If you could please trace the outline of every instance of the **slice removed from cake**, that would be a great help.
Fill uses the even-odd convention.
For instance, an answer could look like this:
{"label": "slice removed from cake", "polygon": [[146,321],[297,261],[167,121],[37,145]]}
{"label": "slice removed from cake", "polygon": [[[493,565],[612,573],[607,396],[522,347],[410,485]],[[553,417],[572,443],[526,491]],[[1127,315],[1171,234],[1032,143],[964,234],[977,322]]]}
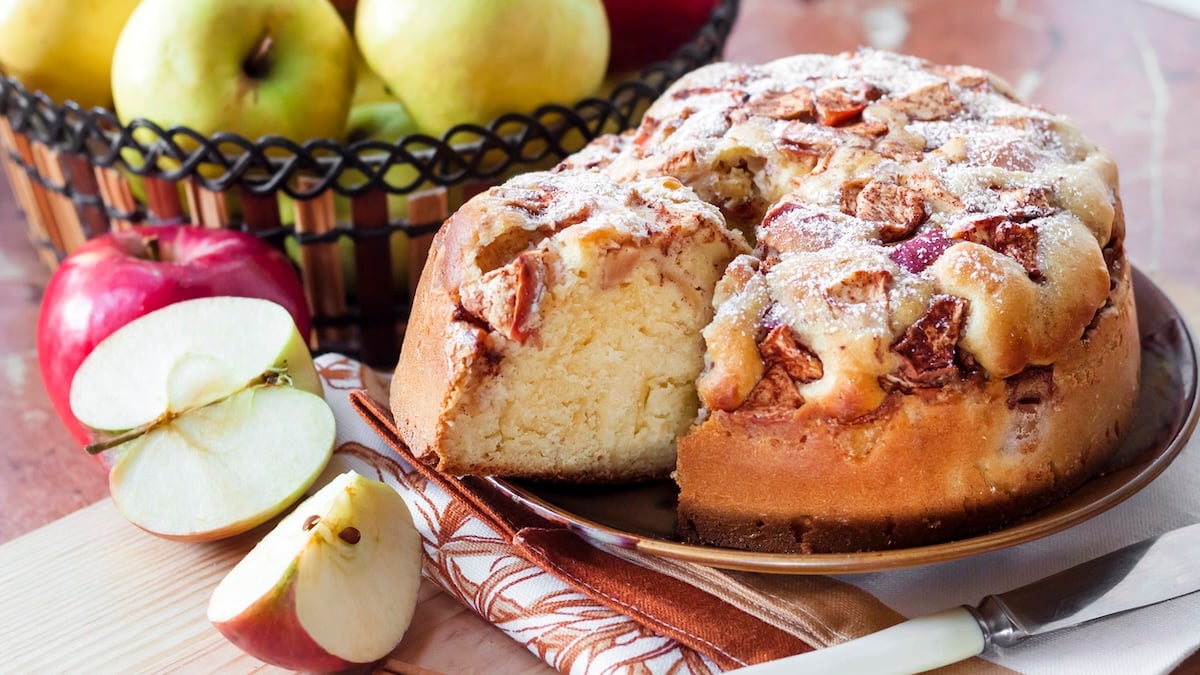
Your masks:
{"label": "slice removed from cake", "polygon": [[702,328],[711,320],[713,287],[731,259],[749,250],[741,234],[727,228],[720,212],[673,178],[660,177],[621,184],[595,171],[526,174],[472,198],[436,234],[419,286],[390,398],[398,429],[414,453],[447,473],[519,476],[578,481],[624,481],[668,476],[675,466],[675,438],[689,428],[698,407],[695,381],[704,366]]}

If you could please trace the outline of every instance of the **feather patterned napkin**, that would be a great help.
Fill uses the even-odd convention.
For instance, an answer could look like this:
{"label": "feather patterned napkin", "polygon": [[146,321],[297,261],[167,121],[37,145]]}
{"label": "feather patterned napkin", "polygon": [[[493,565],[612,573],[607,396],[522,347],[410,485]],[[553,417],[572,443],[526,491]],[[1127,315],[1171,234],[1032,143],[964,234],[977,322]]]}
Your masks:
{"label": "feather patterned napkin", "polygon": [[[586,542],[570,530],[531,513],[480,479],[446,477],[412,458],[392,426],[384,378],[352,359],[327,353],[316,360],[340,429],[334,459],[320,482],[350,468],[389,483],[405,497],[425,544],[424,576],[563,673],[714,673],[834,644],[893,625],[904,618],[962,603],[974,604],[988,593],[1006,590],[1166,528],[1200,520],[1200,453],[1185,451],[1164,477],[1131,500],[1133,507],[1113,510],[1069,531],[1019,547],[964,560],[908,570],[840,577],[761,574],[720,570]],[[1032,643],[951,666],[940,672],[1165,673],[1200,646],[1200,595],[1036,640]]]}

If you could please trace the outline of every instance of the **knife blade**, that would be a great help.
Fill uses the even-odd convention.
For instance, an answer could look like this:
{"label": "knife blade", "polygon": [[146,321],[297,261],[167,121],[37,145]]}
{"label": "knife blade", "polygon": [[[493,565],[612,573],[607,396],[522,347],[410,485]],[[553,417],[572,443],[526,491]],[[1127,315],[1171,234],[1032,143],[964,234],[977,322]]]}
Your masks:
{"label": "knife blade", "polygon": [[959,606],[931,615],[912,619],[878,632],[834,646],[732,671],[744,675],[848,673],[901,674],[923,672],[981,654],[988,646],[1011,647],[1032,636],[1074,626],[1200,591],[1200,522],[1152,537],[1006,592],[986,596],[977,606]]}

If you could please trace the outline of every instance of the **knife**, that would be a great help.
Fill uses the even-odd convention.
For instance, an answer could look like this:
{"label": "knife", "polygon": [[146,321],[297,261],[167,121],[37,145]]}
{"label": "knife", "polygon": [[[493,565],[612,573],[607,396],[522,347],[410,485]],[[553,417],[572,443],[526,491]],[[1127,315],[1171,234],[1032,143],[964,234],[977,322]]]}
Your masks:
{"label": "knife", "polygon": [[1130,610],[1162,602],[1200,590],[1200,524],[1189,525],[1128,546],[1009,591],[985,597],[977,606],[962,606],[907,621],[881,631],[831,647],[731,671],[744,675],[849,673],[900,674],[923,672],[981,654],[988,646],[1011,647],[1032,636],[1074,626]]}

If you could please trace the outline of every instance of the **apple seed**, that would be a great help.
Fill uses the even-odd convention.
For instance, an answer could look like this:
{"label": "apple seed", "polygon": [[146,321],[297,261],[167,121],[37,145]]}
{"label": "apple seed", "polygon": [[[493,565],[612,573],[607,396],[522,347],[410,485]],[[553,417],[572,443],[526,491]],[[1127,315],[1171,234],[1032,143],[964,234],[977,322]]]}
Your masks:
{"label": "apple seed", "polygon": [[351,526],[343,529],[339,532],[338,537],[349,544],[353,545],[358,543],[361,538],[361,532],[356,528]]}
{"label": "apple seed", "polygon": [[304,531],[310,530],[319,522],[320,518],[318,515],[314,514],[308,517],[304,522],[302,527]]}

